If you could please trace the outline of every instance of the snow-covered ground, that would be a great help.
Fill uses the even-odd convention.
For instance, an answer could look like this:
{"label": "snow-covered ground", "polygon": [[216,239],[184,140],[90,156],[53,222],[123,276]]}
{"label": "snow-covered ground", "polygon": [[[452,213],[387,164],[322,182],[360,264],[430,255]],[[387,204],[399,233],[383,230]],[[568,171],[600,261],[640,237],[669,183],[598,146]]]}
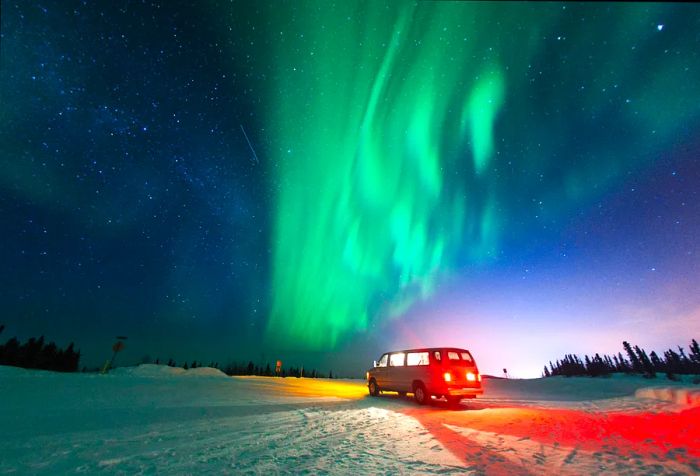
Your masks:
{"label": "snow-covered ground", "polygon": [[107,375],[53,373],[0,366],[0,474],[116,473],[121,474],[272,474],[284,473],[377,474],[688,474],[700,472],[700,386],[691,383],[618,376],[609,379],[557,378],[529,380],[485,380],[485,396],[451,408],[441,401],[421,408],[406,397],[388,394],[378,398],[368,397],[364,381],[249,377],[227,377],[215,369],[184,370],[150,365],[116,370]]}

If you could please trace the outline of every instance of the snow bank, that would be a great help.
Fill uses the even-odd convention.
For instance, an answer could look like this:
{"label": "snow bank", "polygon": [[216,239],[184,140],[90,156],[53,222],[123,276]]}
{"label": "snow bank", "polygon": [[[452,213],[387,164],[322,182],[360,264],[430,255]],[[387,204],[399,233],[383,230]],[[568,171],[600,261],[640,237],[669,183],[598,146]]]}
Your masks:
{"label": "snow bank", "polygon": [[186,370],[184,376],[211,377],[224,377],[229,378],[225,373],[218,369],[210,367],[197,367],[197,368]]}
{"label": "snow bank", "polygon": [[640,399],[655,399],[693,407],[700,406],[700,389],[672,387],[650,387],[638,389],[635,393],[635,398]]}
{"label": "snow bank", "polygon": [[[586,402],[627,397],[634,399],[649,398],[660,399],[656,397],[645,397],[636,395],[638,391],[654,388],[667,388],[669,392],[676,394],[680,390],[684,389],[692,391],[691,383],[693,376],[685,376],[677,381],[671,381],[661,377],[650,379],[637,375],[615,374],[607,378],[577,377],[565,377],[561,376],[535,379],[500,379],[486,378],[483,382],[485,391],[483,397],[476,400],[490,399],[495,398],[500,400],[509,399],[572,402],[582,401]],[[671,402],[676,400],[662,399]]]}
{"label": "snow bank", "polygon": [[110,375],[119,375],[151,378],[181,376],[202,377],[228,377],[221,370],[209,367],[200,367],[192,369],[185,369],[178,367],[171,367],[163,365],[147,364],[142,364],[135,367],[121,367],[111,370]]}

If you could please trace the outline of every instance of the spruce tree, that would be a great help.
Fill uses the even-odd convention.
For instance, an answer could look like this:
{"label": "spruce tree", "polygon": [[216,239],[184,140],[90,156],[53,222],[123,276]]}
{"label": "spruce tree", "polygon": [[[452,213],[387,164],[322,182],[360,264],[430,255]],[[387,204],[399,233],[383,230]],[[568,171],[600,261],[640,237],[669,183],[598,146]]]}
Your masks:
{"label": "spruce tree", "polygon": [[655,352],[656,351],[653,351],[649,354],[649,358],[651,362],[653,368],[655,372],[663,372],[664,370],[664,365],[663,363]]}
{"label": "spruce tree", "polygon": [[644,373],[646,377],[655,377],[654,368],[649,358],[644,350],[635,345],[634,349],[641,363]]}
{"label": "spruce tree", "polygon": [[[694,362],[700,364],[700,346],[696,340],[694,339],[693,338],[690,347],[690,359]],[[0,327],[0,332],[2,331]]]}
{"label": "spruce tree", "polygon": [[632,369],[635,372],[642,372],[643,368],[640,360],[633,350],[630,344],[626,341],[624,341],[623,346],[630,360]]}

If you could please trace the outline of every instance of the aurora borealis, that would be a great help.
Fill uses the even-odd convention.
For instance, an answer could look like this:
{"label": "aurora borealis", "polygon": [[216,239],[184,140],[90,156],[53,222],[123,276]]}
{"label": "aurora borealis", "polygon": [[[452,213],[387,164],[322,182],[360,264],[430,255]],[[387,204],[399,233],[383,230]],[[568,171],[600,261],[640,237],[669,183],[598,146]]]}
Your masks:
{"label": "aurora borealis", "polygon": [[[699,86],[688,84],[687,63],[660,57],[654,71],[639,72],[626,66],[639,58],[635,48],[624,51],[581,50],[581,44],[596,44],[601,30],[570,29],[569,22],[585,7],[509,5],[469,3],[404,5],[386,8],[370,3],[361,8],[349,2],[330,11],[314,4],[301,21],[288,28],[272,23],[284,38],[274,87],[271,128],[280,145],[273,151],[282,167],[276,219],[272,327],[318,348],[333,346],[338,337],[383,318],[401,315],[415,300],[430,296],[440,278],[455,268],[495,258],[503,232],[520,228],[510,224],[522,214],[533,216],[539,213],[551,220],[573,209],[630,168],[641,168],[678,132],[669,123],[698,113]],[[640,45],[650,41],[659,43],[657,23],[667,9],[659,6],[639,7],[610,6],[609,19],[634,25]],[[684,91],[684,104],[658,105],[672,91]],[[622,28],[604,40],[618,45],[630,31]],[[610,134],[624,134],[630,142],[611,144]],[[560,130],[579,114],[577,130]],[[655,110],[675,108],[673,119]],[[363,17],[361,29],[353,18]],[[536,203],[518,203],[525,197]],[[559,32],[554,38],[543,31]]]}
{"label": "aurora borealis", "polygon": [[[523,376],[563,351],[600,352],[644,328],[657,329],[648,345],[675,346],[697,327],[698,250],[700,168],[697,163],[700,117],[699,7],[691,4],[447,3],[305,1],[298,3],[213,2],[196,6],[176,3],[3,5],[0,124],[0,190],[4,318],[8,332],[77,341],[94,361],[115,334],[129,334],[133,361],[144,356],[215,360],[283,357],[316,365],[329,360],[350,374],[388,346],[438,345],[442,335],[485,356],[483,366],[499,369],[521,359]],[[484,337],[513,352],[492,353],[483,343]],[[586,347],[579,350],[562,345],[576,336]],[[522,346],[538,347],[523,360]]]}

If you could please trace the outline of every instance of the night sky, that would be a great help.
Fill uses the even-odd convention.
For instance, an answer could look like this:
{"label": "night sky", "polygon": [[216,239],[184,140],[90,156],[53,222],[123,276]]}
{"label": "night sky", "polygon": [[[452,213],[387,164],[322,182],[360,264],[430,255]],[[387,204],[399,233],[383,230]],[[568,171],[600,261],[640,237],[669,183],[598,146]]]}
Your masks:
{"label": "night sky", "polygon": [[0,339],[43,335],[63,346],[73,340],[83,352],[82,365],[98,366],[108,357],[115,335],[129,336],[121,363],[137,363],[145,356],[205,361],[275,361],[357,376],[383,351],[429,345],[454,345],[471,349],[484,372],[536,377],[545,363],[568,353],[618,352],[624,339],[658,352],[700,336],[700,5],[639,4],[319,2],[4,2],[0,56],[0,322],[7,326]]}

